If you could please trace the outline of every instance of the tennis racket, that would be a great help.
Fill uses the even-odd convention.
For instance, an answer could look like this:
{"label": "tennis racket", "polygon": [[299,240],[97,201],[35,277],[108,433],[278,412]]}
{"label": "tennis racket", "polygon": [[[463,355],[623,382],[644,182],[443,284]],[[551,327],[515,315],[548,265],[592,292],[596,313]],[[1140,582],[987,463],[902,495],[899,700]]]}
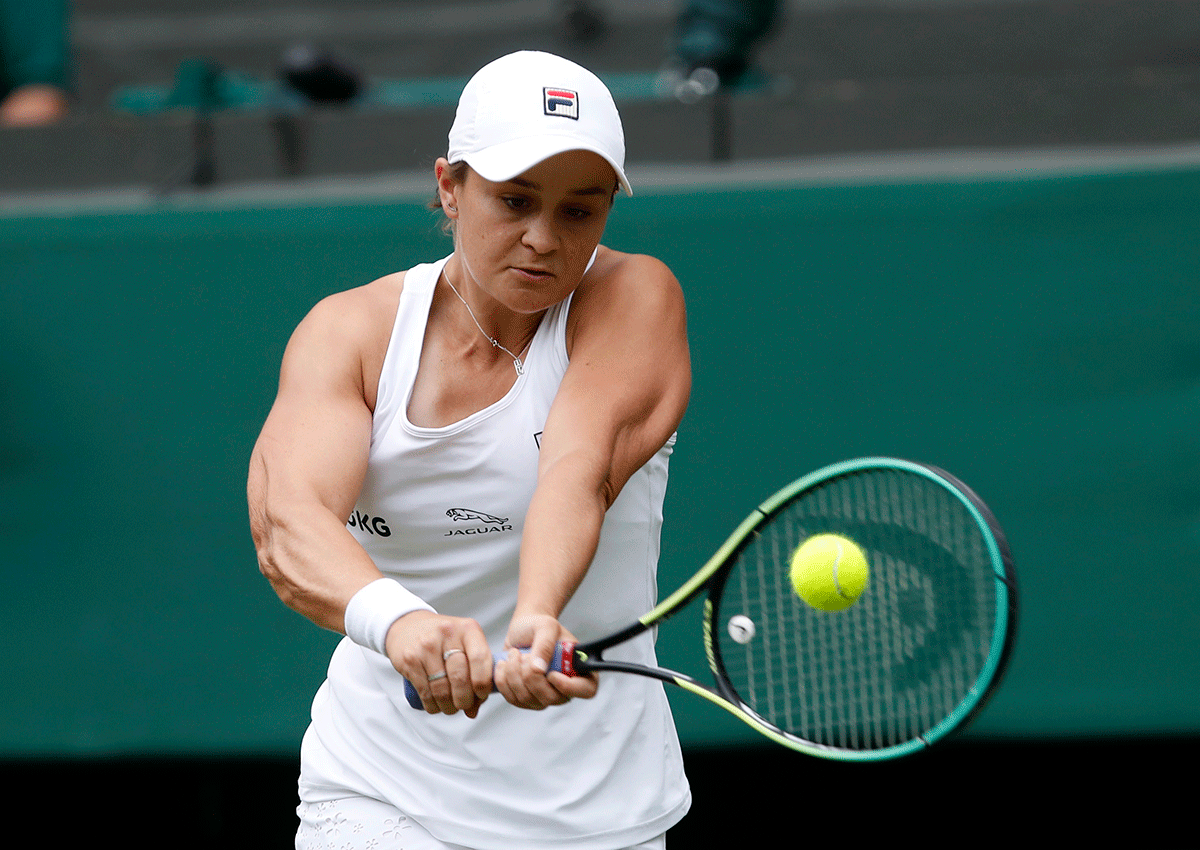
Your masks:
{"label": "tennis racket", "polygon": [[[653,677],[714,702],[775,742],[810,755],[845,761],[885,760],[920,751],[972,720],[999,683],[1013,644],[1017,614],[1016,578],[1008,545],[991,511],[967,486],[939,468],[909,461],[879,457],[851,460],[820,469],[790,484],[759,505],[689,581],[634,623],[599,640],[559,647],[552,666],[574,676],[609,671]],[[853,606],[837,613],[812,609],[798,597],[789,578],[792,553],[812,534],[836,533],[856,541],[871,565],[868,587]],[[678,671],[604,659],[604,651],[665,621],[703,593],[703,642],[714,681],[710,686]],[[420,699],[409,686],[409,701],[421,708]]]}

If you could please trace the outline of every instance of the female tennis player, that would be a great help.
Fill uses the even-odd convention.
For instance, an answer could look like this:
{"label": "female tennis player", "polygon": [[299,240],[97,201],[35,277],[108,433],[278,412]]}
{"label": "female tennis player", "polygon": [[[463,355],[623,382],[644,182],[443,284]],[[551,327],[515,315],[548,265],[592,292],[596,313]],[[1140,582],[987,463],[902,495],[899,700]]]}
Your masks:
{"label": "female tennis player", "polygon": [[[609,91],[589,70],[550,54],[521,51],[486,65],[466,84],[449,137],[449,151],[435,166],[438,200],[453,236],[453,254],[322,300],[298,326],[284,354],[278,395],[253,453],[248,486],[251,524],[262,570],[285,603],[325,628],[343,633],[312,707],[312,720],[302,742],[298,847],[489,848],[658,848],[691,803],[677,738],[661,684],[640,677],[570,678],[547,669],[556,642],[598,636],[652,608],[668,457],[690,392],[690,370],[681,287],[662,262],[599,245],[617,191],[632,193],[624,171],[624,132]],[[649,632],[619,649],[629,661],[654,663]],[[404,677],[414,684],[427,711],[413,711],[404,698]]]}

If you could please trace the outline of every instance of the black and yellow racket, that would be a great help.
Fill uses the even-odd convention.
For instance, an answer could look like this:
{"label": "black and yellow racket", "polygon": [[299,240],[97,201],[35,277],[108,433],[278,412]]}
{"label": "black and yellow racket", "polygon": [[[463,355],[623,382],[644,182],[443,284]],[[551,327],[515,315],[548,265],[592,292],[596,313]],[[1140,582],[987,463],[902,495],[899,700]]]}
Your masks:
{"label": "black and yellow racket", "polygon": [[[876,457],[847,461],[818,470],[785,487],[756,508],[691,579],[636,622],[599,640],[561,647],[553,666],[570,674],[621,672],[657,678],[710,700],[776,742],[802,753],[845,761],[884,760],[922,750],[973,719],[998,684],[1013,645],[1017,608],[1016,582],[1011,556],[1001,529],[987,506],[962,482],[935,467],[898,459]],[[711,686],[673,670],[604,659],[604,651],[665,621],[704,592],[703,640],[714,681]],[[823,588],[802,573],[816,564],[834,571]],[[410,688],[410,703],[422,705]]]}

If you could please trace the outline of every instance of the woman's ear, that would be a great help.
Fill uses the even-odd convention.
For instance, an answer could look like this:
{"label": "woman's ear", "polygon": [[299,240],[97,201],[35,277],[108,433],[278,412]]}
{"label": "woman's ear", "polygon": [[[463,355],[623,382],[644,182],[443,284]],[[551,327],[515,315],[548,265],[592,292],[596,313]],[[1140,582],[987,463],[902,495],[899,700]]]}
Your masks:
{"label": "woman's ear", "polygon": [[438,158],[435,164],[435,174],[437,182],[439,199],[444,213],[450,220],[456,220],[458,213],[458,204],[457,195],[461,187],[461,183],[453,177],[455,169],[451,168],[446,158]]}

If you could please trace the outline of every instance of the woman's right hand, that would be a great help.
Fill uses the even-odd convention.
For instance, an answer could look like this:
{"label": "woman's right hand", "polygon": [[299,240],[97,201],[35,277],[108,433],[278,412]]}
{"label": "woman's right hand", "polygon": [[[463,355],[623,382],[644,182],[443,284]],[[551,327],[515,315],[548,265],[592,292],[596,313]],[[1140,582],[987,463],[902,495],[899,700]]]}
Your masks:
{"label": "woman's right hand", "polygon": [[461,711],[473,719],[482,704],[492,692],[494,660],[481,627],[473,619],[445,616],[422,610],[411,612],[397,619],[389,629],[385,643],[388,657],[394,668],[414,686],[427,712],[451,715]]}

